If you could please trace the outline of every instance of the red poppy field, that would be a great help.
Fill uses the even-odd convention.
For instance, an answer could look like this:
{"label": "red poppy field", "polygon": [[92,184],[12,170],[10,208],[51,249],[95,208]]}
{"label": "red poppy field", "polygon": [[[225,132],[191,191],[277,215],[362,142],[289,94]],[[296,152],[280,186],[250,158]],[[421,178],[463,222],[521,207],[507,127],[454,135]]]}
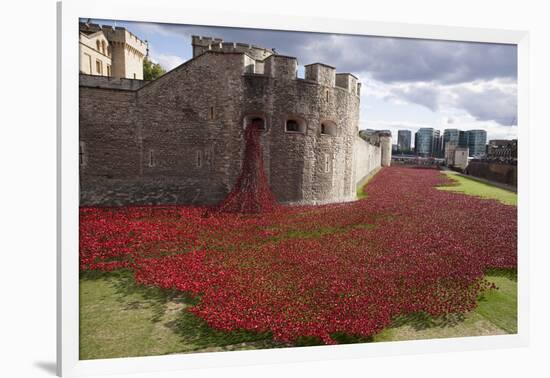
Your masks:
{"label": "red poppy field", "polygon": [[436,189],[438,185],[450,184],[450,180],[436,170],[389,167],[380,171],[365,187],[367,198],[354,202],[324,206],[276,207],[271,213],[252,215],[209,212],[204,207],[168,206],[80,209],[80,271],[111,271],[123,268],[130,270],[138,284],[184,292],[197,298],[196,304],[186,310],[202,319],[213,329],[224,331],[244,330],[271,334],[274,340],[292,344],[301,337],[315,337],[327,344],[335,344],[338,333],[368,338],[389,326],[395,317],[416,313],[424,313],[435,316],[468,312],[475,308],[480,294],[495,287],[483,278],[489,269],[515,269],[517,262],[517,208],[499,202]]}

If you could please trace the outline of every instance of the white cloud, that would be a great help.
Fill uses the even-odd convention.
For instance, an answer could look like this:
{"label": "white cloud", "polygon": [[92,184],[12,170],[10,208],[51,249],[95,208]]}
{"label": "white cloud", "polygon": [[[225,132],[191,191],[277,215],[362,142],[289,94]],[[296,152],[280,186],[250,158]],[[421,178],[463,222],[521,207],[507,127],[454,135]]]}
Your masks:
{"label": "white cloud", "polygon": [[[407,103],[420,105],[435,113],[443,113],[453,108],[462,109],[478,121],[492,121],[503,126],[513,126],[517,124],[517,85],[515,80],[501,79],[494,79],[487,81],[479,80],[471,82],[455,84],[443,84],[432,82],[384,83],[373,79],[366,74],[363,93],[364,97],[371,96],[397,104]],[[454,118],[450,117],[445,123],[456,123]]]}
{"label": "white cloud", "polygon": [[175,55],[170,55],[160,54],[155,56],[151,56],[151,60],[159,64],[168,71],[169,71],[180,65],[184,62],[184,59],[180,57]]}
{"label": "white cloud", "polygon": [[149,43],[149,58],[152,62],[160,64],[166,71],[169,71],[180,65],[185,61],[181,56],[158,53],[154,47]]}
{"label": "white cloud", "polygon": [[133,22],[131,27],[136,29],[136,33],[147,35],[154,34],[165,36],[186,36],[190,34],[187,31],[188,27],[181,25],[175,25],[158,23],[146,22]]}

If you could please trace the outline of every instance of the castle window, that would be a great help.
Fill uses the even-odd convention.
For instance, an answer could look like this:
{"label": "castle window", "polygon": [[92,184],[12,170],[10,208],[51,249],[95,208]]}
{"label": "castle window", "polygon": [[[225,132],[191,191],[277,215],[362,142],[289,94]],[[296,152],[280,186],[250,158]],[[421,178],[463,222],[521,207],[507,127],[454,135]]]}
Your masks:
{"label": "castle window", "polygon": [[285,131],[291,133],[305,133],[306,129],[306,125],[304,121],[300,119],[287,119],[285,127]]}
{"label": "castle window", "polygon": [[335,123],[331,121],[324,121],[322,122],[321,123],[321,134],[323,135],[336,136],[337,134],[337,128]]}
{"label": "castle window", "polygon": [[326,90],[326,100],[328,103],[329,99],[329,90]]}
{"label": "castle window", "polygon": [[109,65],[106,66],[107,70],[107,76],[111,77],[112,76],[111,71],[111,66]]}
{"label": "castle window", "polygon": [[257,117],[256,117],[251,120],[251,124],[255,124],[258,125],[260,130],[266,130],[265,123],[264,119]]}
{"label": "castle window", "polygon": [[248,115],[243,118],[243,130],[245,130],[249,125],[254,124],[258,125],[260,130],[266,131],[267,129],[266,119],[261,116],[255,115]]}
{"label": "castle window", "polygon": [[201,150],[197,150],[196,159],[196,164],[197,168],[201,168],[202,166],[203,160],[202,162],[203,155],[202,157],[202,152]]}
{"label": "castle window", "polygon": [[138,78],[136,77],[136,73],[133,74],[133,79],[134,79]]}
{"label": "castle window", "polygon": [[79,164],[80,166],[84,166],[85,164],[85,149],[84,142],[80,142],[79,147]]}
{"label": "castle window", "polygon": [[245,67],[245,73],[253,73],[251,74],[255,73],[255,64],[253,63],[249,63],[251,64],[246,64]]}
{"label": "castle window", "polygon": [[97,51],[101,51],[101,43],[98,39],[96,42],[96,45]]}
{"label": "castle window", "polygon": [[293,132],[298,132],[299,130],[299,124],[294,120],[288,120],[286,124],[286,131]]}
{"label": "castle window", "polygon": [[211,106],[209,110],[209,119],[212,120],[214,119],[214,107]]}
{"label": "castle window", "polygon": [[100,75],[102,75],[102,62],[100,60],[96,60],[96,73]]}
{"label": "castle window", "polygon": [[325,154],[324,157],[325,157],[324,168],[324,172],[326,173],[330,172],[330,159],[329,154]]}
{"label": "castle window", "polygon": [[154,167],[155,165],[154,151],[153,150],[149,150],[149,157],[148,166],[150,167]]}
{"label": "castle window", "polygon": [[106,54],[106,46],[105,41],[101,41],[101,50],[103,54]]}

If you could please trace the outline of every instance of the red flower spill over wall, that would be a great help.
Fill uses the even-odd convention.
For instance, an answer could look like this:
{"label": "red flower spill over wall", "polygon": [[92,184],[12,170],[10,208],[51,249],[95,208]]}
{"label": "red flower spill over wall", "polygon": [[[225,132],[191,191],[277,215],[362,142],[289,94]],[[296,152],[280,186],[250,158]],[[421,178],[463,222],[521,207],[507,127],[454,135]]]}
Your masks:
{"label": "red flower spill over wall", "polygon": [[248,124],[245,134],[246,143],[242,170],[232,190],[225,199],[218,207],[218,212],[241,213],[263,213],[273,211],[276,206],[276,200],[269,187],[267,179],[265,175],[260,140],[261,126],[260,122]]}
{"label": "red flower spill over wall", "polygon": [[487,268],[515,268],[517,263],[517,209],[501,203],[434,189],[448,180],[437,171],[393,167],[384,169],[373,178],[366,188],[367,199],[350,203],[307,207],[278,207],[268,214],[213,213],[210,217],[203,217],[205,208],[177,206],[167,207],[82,208],[80,214],[80,265],[82,270],[128,268],[134,270],[137,283],[184,291],[200,297],[200,302],[189,310],[215,328],[228,331],[242,329],[261,332],[271,331],[276,340],[292,342],[301,336],[318,336],[326,343],[333,343],[332,335],[337,332],[367,337],[387,327],[394,316],[421,311],[434,315],[471,311],[475,306],[479,294],[491,286],[482,278]]}

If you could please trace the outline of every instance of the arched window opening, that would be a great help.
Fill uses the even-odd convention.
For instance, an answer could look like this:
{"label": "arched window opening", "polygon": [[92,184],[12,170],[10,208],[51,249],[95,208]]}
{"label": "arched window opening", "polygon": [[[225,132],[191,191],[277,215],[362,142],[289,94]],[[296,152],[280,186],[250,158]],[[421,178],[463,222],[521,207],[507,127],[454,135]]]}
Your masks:
{"label": "arched window opening", "polygon": [[246,129],[250,124],[254,124],[258,125],[260,130],[266,131],[267,130],[267,126],[266,119],[262,116],[264,115],[260,115],[257,113],[253,114],[251,114],[244,117],[243,120],[243,130],[247,130]]}
{"label": "arched window opening", "polygon": [[97,40],[96,43],[97,51],[101,51],[101,44],[99,40]]}
{"label": "arched window opening", "polygon": [[291,133],[305,133],[306,129],[306,125],[304,120],[293,118],[287,120],[285,126],[285,131]]}
{"label": "arched window opening", "polygon": [[106,46],[105,41],[101,41],[102,53],[105,54],[106,54]]}
{"label": "arched window opening", "polygon": [[255,118],[252,118],[250,123],[258,126],[260,130],[265,130],[265,122],[263,118],[257,117],[253,117]]}
{"label": "arched window opening", "polygon": [[335,123],[331,121],[324,121],[322,122],[321,123],[321,135],[337,136],[337,128]]}
{"label": "arched window opening", "polygon": [[298,132],[299,130],[299,125],[297,121],[293,120],[288,120],[286,123],[286,131],[291,132]]}

